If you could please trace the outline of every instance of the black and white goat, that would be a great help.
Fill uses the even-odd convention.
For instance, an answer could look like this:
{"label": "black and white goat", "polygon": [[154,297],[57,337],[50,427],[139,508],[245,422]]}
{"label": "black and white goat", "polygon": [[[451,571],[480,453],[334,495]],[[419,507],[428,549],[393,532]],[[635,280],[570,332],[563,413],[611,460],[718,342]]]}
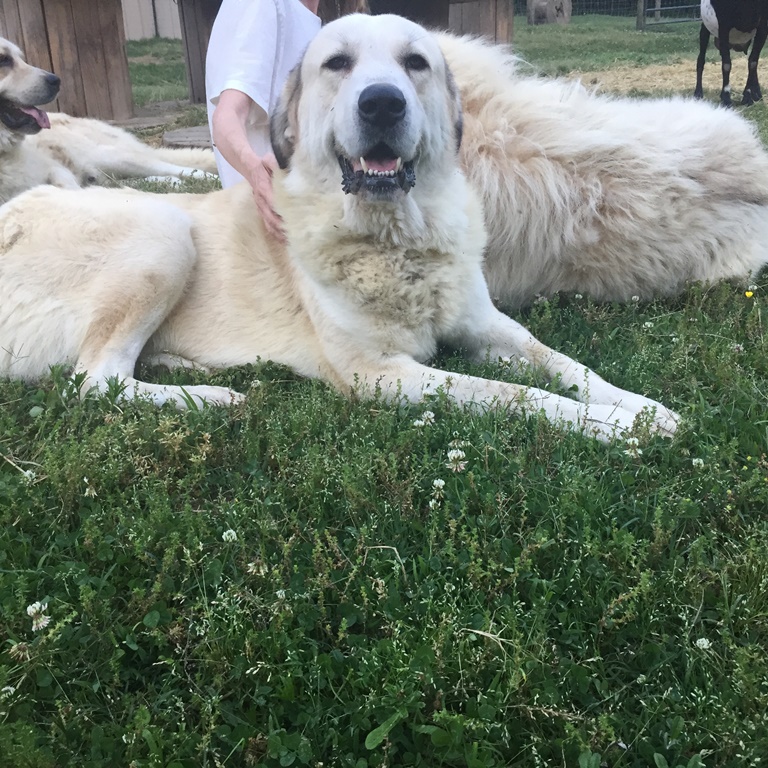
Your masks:
{"label": "black and white goat", "polygon": [[697,61],[695,98],[703,98],[702,77],[706,52],[711,34],[715,39],[715,45],[721,55],[723,84],[719,101],[725,106],[732,106],[730,81],[731,59],[730,49],[745,52],[750,48],[748,63],[748,76],[742,99],[742,105],[751,105],[762,98],[757,71],[759,56],[768,35],[768,0],[701,0],[701,10],[702,24],[700,31],[700,51]]}

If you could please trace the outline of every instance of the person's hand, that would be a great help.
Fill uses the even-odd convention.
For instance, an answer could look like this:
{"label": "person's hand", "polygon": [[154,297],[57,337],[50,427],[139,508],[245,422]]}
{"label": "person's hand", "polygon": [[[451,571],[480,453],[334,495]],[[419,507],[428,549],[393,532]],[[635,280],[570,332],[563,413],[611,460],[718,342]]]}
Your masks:
{"label": "person's hand", "polygon": [[272,183],[273,172],[278,168],[274,155],[270,153],[260,158],[251,166],[247,177],[253,192],[256,205],[268,232],[280,242],[285,243],[286,237],[282,218],[277,213],[274,209],[274,203]]}

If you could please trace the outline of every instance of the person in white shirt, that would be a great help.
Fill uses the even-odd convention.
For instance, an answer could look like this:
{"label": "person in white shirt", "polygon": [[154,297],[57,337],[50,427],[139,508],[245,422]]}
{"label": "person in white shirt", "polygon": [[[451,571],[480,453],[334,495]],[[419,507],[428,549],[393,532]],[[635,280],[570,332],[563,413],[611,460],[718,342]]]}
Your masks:
{"label": "person in white shirt", "polygon": [[284,240],[282,221],[273,208],[272,175],[276,165],[269,138],[269,117],[290,71],[300,60],[304,51],[321,26],[318,10],[319,0],[223,0],[213,26],[206,57],[206,96],[209,122],[221,183],[225,188],[245,179],[252,187],[256,204],[268,231],[279,240]]}

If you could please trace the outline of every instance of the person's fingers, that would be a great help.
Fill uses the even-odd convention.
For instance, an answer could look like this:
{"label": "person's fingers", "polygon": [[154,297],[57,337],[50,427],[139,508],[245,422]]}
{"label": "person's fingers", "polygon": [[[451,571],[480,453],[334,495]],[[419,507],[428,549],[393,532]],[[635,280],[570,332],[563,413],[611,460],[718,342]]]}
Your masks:
{"label": "person's fingers", "polygon": [[286,239],[282,218],[278,215],[274,209],[272,183],[272,174],[277,165],[274,156],[270,154],[263,157],[262,162],[255,170],[250,180],[256,206],[267,230],[274,237],[284,243]]}
{"label": "person's fingers", "polygon": [[256,205],[267,231],[281,242],[285,242],[285,233],[282,219],[274,210],[270,201],[263,194],[255,193],[254,196]]}
{"label": "person's fingers", "polygon": [[273,153],[269,153],[262,158],[262,163],[267,170],[270,176],[271,177],[278,168],[277,161]]}

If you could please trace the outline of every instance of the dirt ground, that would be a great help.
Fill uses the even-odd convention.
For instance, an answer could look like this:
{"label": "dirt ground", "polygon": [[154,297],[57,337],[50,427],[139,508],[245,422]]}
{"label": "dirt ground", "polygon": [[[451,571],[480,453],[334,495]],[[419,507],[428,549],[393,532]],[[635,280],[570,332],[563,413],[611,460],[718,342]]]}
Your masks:
{"label": "dirt ground", "polygon": [[[643,92],[676,93],[691,95],[695,87],[696,69],[695,60],[684,60],[677,63],[668,65],[651,65],[639,67],[620,66],[612,69],[593,72],[572,72],[567,77],[579,79],[586,85],[597,85],[600,90],[621,93],[634,91]],[[746,82],[747,72],[747,56],[734,56],[731,80],[732,92],[740,96]],[[709,60],[704,68],[703,81],[704,89],[718,94],[722,85],[720,64]]]}

